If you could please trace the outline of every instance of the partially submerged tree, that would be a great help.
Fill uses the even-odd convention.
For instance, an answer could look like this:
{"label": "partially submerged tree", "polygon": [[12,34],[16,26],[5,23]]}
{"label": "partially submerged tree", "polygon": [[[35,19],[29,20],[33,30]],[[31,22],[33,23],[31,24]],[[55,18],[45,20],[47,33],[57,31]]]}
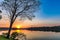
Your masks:
{"label": "partially submerged tree", "polygon": [[20,19],[24,19],[28,18],[29,20],[33,20],[31,19],[35,17],[36,16],[32,13],[34,12],[35,12],[35,11],[38,7],[40,2],[37,0],[5,0],[1,3],[3,4],[1,5],[3,9],[5,9],[8,13],[7,14],[10,20],[10,25],[7,37],[8,39],[11,31],[12,26],[18,16]]}

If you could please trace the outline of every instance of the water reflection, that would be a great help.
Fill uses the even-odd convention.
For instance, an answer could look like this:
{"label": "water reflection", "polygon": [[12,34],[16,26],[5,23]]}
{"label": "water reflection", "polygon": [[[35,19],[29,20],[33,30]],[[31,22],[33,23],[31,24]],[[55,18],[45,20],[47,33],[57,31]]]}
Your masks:
{"label": "water reflection", "polygon": [[[31,39],[29,40],[34,39],[32,40],[38,39],[36,40],[40,39],[44,39],[48,40],[46,39],[51,40],[56,40],[60,39],[60,33],[52,32],[48,32],[38,31],[34,31],[22,30],[12,30],[11,33],[13,32],[24,33],[26,35],[27,39]],[[3,32],[8,32],[6,31],[1,31],[0,34]]]}
{"label": "water reflection", "polygon": [[20,30],[16,30],[17,33],[22,33],[22,31]]}

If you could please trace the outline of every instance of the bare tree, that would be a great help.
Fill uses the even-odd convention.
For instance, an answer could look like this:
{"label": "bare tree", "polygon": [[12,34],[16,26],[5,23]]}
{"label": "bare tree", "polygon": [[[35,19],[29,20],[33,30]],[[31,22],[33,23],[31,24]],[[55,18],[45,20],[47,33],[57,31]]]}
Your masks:
{"label": "bare tree", "polygon": [[17,17],[21,18],[19,19],[24,19],[28,18],[29,20],[33,20],[31,19],[35,17],[36,16],[32,13],[38,8],[40,2],[37,0],[4,0],[1,4],[3,5],[1,5],[3,9],[5,9],[8,13],[7,14],[10,20],[10,26],[7,37],[8,39],[9,37],[13,23],[14,23]]}
{"label": "bare tree", "polygon": [[[2,15],[0,15],[0,19],[2,19]],[[1,13],[2,13],[1,9],[0,12]]]}
{"label": "bare tree", "polygon": [[0,12],[1,13],[2,13],[1,9]]}

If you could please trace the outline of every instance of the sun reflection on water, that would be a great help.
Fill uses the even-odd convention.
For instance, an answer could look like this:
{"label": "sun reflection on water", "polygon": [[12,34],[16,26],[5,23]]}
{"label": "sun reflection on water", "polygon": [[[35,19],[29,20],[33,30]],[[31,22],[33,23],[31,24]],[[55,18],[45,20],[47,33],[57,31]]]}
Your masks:
{"label": "sun reflection on water", "polygon": [[16,30],[16,32],[21,33],[23,31],[19,30]]}

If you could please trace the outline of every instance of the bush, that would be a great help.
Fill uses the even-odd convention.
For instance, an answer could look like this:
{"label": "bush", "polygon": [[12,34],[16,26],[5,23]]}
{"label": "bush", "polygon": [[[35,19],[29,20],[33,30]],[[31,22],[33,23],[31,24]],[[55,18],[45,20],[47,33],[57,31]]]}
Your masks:
{"label": "bush", "polygon": [[8,33],[2,33],[2,36],[8,37],[7,36]]}
{"label": "bush", "polygon": [[21,40],[26,40],[26,35],[22,33],[13,32],[11,35],[11,38],[14,40],[18,40],[23,39]]}
{"label": "bush", "polygon": [[18,34],[17,32],[13,32],[11,35],[11,38],[14,39],[16,39],[14,38],[19,35]]}

